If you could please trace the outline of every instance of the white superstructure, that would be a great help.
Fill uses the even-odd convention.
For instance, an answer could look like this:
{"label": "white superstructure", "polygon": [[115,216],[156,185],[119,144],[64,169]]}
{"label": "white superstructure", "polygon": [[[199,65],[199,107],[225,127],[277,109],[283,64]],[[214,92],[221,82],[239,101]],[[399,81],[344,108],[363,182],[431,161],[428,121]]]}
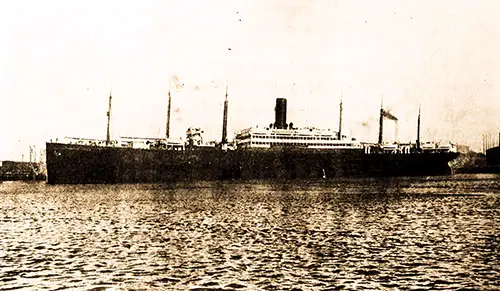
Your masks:
{"label": "white superstructure", "polygon": [[235,142],[238,148],[269,148],[277,146],[282,147],[316,148],[319,149],[361,149],[363,148],[362,144],[354,139],[348,139],[344,137],[341,139],[338,138],[338,132],[329,130],[312,128],[293,129],[261,128],[254,127],[242,130],[236,134]]}

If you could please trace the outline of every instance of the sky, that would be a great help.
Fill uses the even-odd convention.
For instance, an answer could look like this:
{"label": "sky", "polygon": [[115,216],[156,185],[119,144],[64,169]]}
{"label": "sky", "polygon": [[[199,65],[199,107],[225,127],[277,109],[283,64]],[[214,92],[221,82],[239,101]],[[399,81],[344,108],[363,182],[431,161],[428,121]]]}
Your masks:
{"label": "sky", "polygon": [[[273,122],[275,98],[284,97],[288,100],[288,121],[299,127],[338,128],[338,104],[343,97],[343,132],[360,140],[377,142],[380,104],[398,118],[398,138],[402,141],[416,140],[417,109],[421,106],[422,141],[450,141],[481,150],[483,134],[500,132],[500,19],[500,2],[495,0],[388,1],[338,0],[249,0],[207,1],[55,0],[35,1],[0,1],[0,160],[27,160],[30,144],[41,150],[47,140],[68,136],[105,139],[109,94],[112,98],[111,136],[163,137],[165,133],[167,100],[170,86],[172,101],[171,137],[182,138],[190,125],[204,128],[206,140],[220,140],[225,87],[227,81],[229,97],[228,131],[230,139],[236,131],[256,125],[265,126]],[[385,138],[395,139],[396,125],[388,120],[385,124]]]}

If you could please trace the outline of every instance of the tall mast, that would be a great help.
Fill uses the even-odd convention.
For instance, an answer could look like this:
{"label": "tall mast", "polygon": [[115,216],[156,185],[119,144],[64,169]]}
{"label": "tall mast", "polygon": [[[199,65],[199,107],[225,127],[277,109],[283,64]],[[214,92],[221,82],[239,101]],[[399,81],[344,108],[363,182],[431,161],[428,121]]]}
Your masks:
{"label": "tall mast", "polygon": [[223,119],[222,135],[221,144],[226,144],[227,142],[227,123],[228,105],[228,85],[226,81],[226,91],[224,104]]}
{"label": "tall mast", "polygon": [[379,132],[378,143],[381,144],[382,144],[383,140],[383,117],[384,113],[383,106],[383,97],[382,95],[381,100],[380,114],[379,125]]}
{"label": "tall mast", "polygon": [[342,92],[341,90],[341,95],[339,107],[339,124],[338,135],[338,139],[341,140],[342,138],[342,113],[343,109],[342,96]]}
{"label": "tall mast", "polygon": [[485,153],[485,147],[486,149],[485,140],[485,136],[486,135],[482,134],[482,153]]}
{"label": "tall mast", "polygon": [[417,138],[416,143],[417,149],[420,149],[420,135],[421,119],[421,109],[419,104],[419,109],[417,123]]}
{"label": "tall mast", "polygon": [[171,103],[170,82],[169,84],[168,97],[167,115],[166,132],[166,138],[169,138],[170,132],[170,127]]}
{"label": "tall mast", "polygon": [[109,105],[107,115],[107,130],[106,141],[106,145],[109,145],[110,141],[110,123],[111,113],[112,95],[110,91],[109,101]]}

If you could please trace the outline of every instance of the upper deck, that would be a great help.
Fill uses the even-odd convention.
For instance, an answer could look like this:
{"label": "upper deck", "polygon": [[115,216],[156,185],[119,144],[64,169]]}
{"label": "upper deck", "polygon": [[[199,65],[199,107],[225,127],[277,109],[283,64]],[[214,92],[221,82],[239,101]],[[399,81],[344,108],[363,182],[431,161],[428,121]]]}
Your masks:
{"label": "upper deck", "polygon": [[238,148],[270,148],[274,146],[283,146],[304,148],[333,149],[362,149],[363,145],[352,138],[350,139],[344,136],[340,140],[338,136],[338,132],[329,130],[313,128],[290,129],[268,128],[261,128],[253,127],[242,130],[236,134],[235,141]]}
{"label": "upper deck", "polygon": [[105,147],[133,148],[142,149],[164,149],[183,150],[185,146],[184,141],[176,139],[158,138],[149,137],[151,138],[135,137],[120,137],[119,139],[113,140],[108,141],[99,139],[79,138],[71,137],[64,137],[66,138],[54,140],[56,143],[69,144],[90,146]]}

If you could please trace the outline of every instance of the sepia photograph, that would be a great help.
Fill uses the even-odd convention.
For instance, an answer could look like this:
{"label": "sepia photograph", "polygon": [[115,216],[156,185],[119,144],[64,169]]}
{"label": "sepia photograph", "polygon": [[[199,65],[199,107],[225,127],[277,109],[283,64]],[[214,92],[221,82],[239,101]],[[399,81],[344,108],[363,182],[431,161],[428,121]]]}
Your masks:
{"label": "sepia photograph", "polygon": [[0,2],[0,290],[198,290],[461,290],[500,290],[500,2],[496,0],[184,0],[19,0]]}

